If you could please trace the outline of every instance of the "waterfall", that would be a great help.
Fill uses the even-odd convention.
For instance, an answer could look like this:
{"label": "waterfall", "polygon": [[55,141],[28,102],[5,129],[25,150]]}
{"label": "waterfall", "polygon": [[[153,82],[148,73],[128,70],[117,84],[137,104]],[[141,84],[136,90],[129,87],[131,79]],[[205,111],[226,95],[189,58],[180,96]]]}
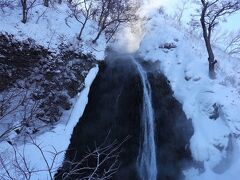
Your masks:
{"label": "waterfall", "polygon": [[134,64],[135,64],[140,75],[143,87],[143,102],[141,122],[141,127],[142,131],[140,148],[138,158],[138,162],[137,162],[140,178],[144,180],[156,180],[157,176],[157,171],[156,154],[155,139],[154,135],[155,133],[154,114],[152,105],[151,88],[150,84],[148,80],[147,74],[143,69],[141,65],[134,59],[133,60]]}

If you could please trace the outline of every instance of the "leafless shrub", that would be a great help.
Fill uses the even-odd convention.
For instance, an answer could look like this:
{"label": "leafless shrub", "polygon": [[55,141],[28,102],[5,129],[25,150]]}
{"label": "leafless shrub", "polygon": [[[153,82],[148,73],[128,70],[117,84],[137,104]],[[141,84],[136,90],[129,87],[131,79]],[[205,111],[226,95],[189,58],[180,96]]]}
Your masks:
{"label": "leafless shrub", "polygon": [[[26,101],[28,93],[26,90],[21,90],[19,91],[15,90],[12,90],[5,92],[1,94],[0,99],[0,121],[5,117],[19,110],[19,107],[22,106],[25,101]],[[15,102],[15,103],[13,102],[14,100]],[[13,104],[15,105],[10,105]]]}
{"label": "leafless shrub", "polygon": [[[120,142],[116,140],[111,143],[106,142],[108,137],[107,137],[103,143],[99,145],[95,144],[94,149],[88,149],[85,157],[79,161],[76,161],[75,157],[74,160],[70,161],[65,161],[68,167],[68,169],[63,169],[64,173],[57,175],[56,178],[61,177],[61,179],[65,180],[70,179],[73,177],[77,177],[79,179],[111,179],[113,176],[118,170],[120,166],[120,162],[119,160],[122,146],[129,138],[130,137],[126,137],[122,142]],[[92,163],[89,162],[91,161]],[[104,167],[104,172],[103,170]]]}
{"label": "leafless shrub", "polygon": [[[30,144],[36,148],[39,154],[40,153],[41,154],[41,158],[43,158],[46,168],[44,169],[37,169],[33,167],[30,163],[30,161],[25,153],[25,146],[23,147],[23,151],[19,150],[16,145],[15,145],[10,142],[9,143],[12,148],[12,156],[10,157],[4,157],[1,153],[0,156],[0,166],[3,170],[5,173],[0,176],[2,179],[7,180],[20,180],[18,179],[30,180],[33,174],[41,172],[45,172],[49,178],[49,179],[53,180],[53,175],[58,170],[54,168],[54,164],[56,163],[56,158],[61,154],[65,152],[63,151],[57,152],[57,150],[53,147],[52,146],[52,151],[45,151],[41,144],[36,142],[30,135]],[[47,159],[47,153],[50,153],[52,156],[50,163]],[[10,163],[5,159],[9,158],[10,159]]]}
{"label": "leafless shrub", "polygon": [[[103,32],[105,32],[108,41],[112,38],[118,29],[120,25],[120,24],[127,23],[131,22],[137,18],[135,14],[138,7],[136,3],[136,5],[126,0],[117,0],[119,1],[111,0],[95,0],[97,1],[89,0],[83,0],[79,1],[69,1],[72,12],[69,16],[70,17],[75,17],[77,21],[79,21],[82,25],[77,39],[81,40],[81,37],[87,23],[90,19],[97,22],[98,25],[97,28],[98,33],[92,42],[95,44]],[[67,20],[68,18],[65,19],[67,25],[68,25]]]}
{"label": "leafless shrub", "polygon": [[[0,94],[0,123],[3,127],[1,132],[0,133],[0,141],[4,140],[5,136],[6,138],[9,133],[15,131],[19,134],[24,128],[29,127],[33,121],[35,117],[34,117],[37,113],[39,111],[39,107],[40,101],[34,101],[30,98],[29,93],[27,90],[18,90],[14,89]],[[12,118],[15,117],[15,119]]]}
{"label": "leafless shrub", "polygon": [[180,3],[177,4],[174,16],[174,20],[175,18],[180,25],[182,23],[182,19],[186,11],[189,7],[188,6],[190,2],[190,0],[181,0]]}
{"label": "leafless shrub", "polygon": [[80,22],[82,26],[81,25],[79,36],[78,34],[78,39],[81,40],[81,38],[83,31],[84,30],[86,25],[88,21],[92,16],[94,12],[93,4],[93,0],[81,0],[83,1],[73,2],[72,1],[71,7],[73,14],[72,14],[78,22]]}
{"label": "leafless shrub", "polygon": [[101,34],[106,30],[107,40],[108,42],[113,36],[116,32],[118,28],[121,24],[131,22],[137,19],[136,13],[135,13],[137,9],[137,5],[133,4],[134,3],[126,0],[120,0],[116,1],[112,0],[98,0],[97,3],[98,8],[96,10],[94,14],[95,18],[98,23],[98,31],[97,35],[93,41],[91,42],[95,43],[99,38]]}
{"label": "leafless shrub", "polygon": [[234,55],[239,56],[240,54],[240,31],[236,31],[238,32],[233,32],[229,34],[227,42],[226,41],[227,46],[226,46],[224,51],[231,55]]}
{"label": "leafless shrub", "polygon": [[[96,144],[94,149],[88,149],[86,156],[82,160],[78,161],[68,161],[69,171],[63,173],[55,176],[55,178],[60,178],[64,180],[69,179],[73,175],[78,176],[78,179],[111,179],[118,170],[120,165],[119,159],[122,145],[130,138],[126,137],[121,143],[116,140],[109,144],[108,145],[106,140],[98,146]],[[25,153],[25,145],[21,152],[18,147],[11,142],[8,142],[12,149],[12,155],[7,157],[0,153],[0,166],[3,172],[0,176],[1,179],[6,180],[17,180],[21,179],[30,180],[32,176],[36,173],[43,172],[47,174],[48,178],[52,180],[54,179],[54,175],[57,171],[56,162],[57,157],[66,151],[58,151],[52,146],[52,151],[45,151],[43,146],[35,140],[29,135],[30,144],[35,147],[43,160],[46,168],[41,169],[37,169],[33,167],[30,163],[30,161]],[[104,172],[100,174],[98,170],[102,168],[102,166],[108,164],[108,168],[104,169]],[[95,166],[90,166],[88,162],[93,159],[95,160]],[[50,153],[52,157],[50,162],[46,153]]]}

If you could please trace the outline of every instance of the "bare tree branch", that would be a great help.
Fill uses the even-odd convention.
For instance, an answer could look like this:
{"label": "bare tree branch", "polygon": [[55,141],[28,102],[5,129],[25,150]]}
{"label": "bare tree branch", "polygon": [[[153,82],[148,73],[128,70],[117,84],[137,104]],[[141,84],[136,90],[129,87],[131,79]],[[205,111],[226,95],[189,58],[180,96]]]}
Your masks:
{"label": "bare tree branch", "polygon": [[211,39],[212,33],[215,28],[219,23],[222,19],[223,16],[229,15],[239,10],[240,8],[240,1],[238,0],[210,0],[200,0],[201,8],[200,17],[201,15],[200,21],[202,29],[203,36],[208,54],[209,70],[209,74],[210,78],[214,79],[216,74],[215,71],[215,65],[217,62],[214,55],[212,47]]}

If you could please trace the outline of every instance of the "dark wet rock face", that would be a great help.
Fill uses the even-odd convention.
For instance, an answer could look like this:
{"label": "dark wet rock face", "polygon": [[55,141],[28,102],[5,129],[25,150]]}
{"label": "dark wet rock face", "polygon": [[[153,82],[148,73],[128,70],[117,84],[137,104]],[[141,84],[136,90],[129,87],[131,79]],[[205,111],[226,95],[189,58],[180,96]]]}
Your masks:
{"label": "dark wet rock face", "polygon": [[193,133],[193,129],[190,120],[187,119],[183,111],[180,103],[173,97],[173,93],[167,80],[162,74],[154,72],[149,73],[149,78],[151,85],[152,91],[153,105],[155,114],[156,130],[155,138],[156,138],[157,155],[158,173],[158,179],[169,180],[175,179],[179,179],[183,178],[182,172],[183,168],[187,166],[191,160],[191,155],[189,147],[189,141]]}
{"label": "dark wet rock face", "polygon": [[31,75],[31,71],[37,64],[40,60],[42,58],[46,58],[50,53],[45,49],[41,46],[36,45],[32,40],[28,39],[24,41],[20,42],[21,41],[16,41],[13,35],[3,34],[0,33],[0,80],[1,78],[0,85],[0,92],[2,91],[11,85],[16,82],[17,79],[20,79],[25,78],[30,75]]}
{"label": "dark wet rock face", "polygon": [[[99,145],[106,141],[106,144],[110,144],[115,140],[122,142],[127,136],[131,137],[127,141],[122,144],[118,160],[120,168],[117,172],[111,179],[120,179],[129,180],[139,179],[136,163],[139,152],[139,148],[141,135],[140,128],[141,115],[143,100],[143,89],[141,80],[135,66],[129,58],[122,57],[114,61],[107,61],[100,66],[100,71],[91,88],[89,96],[89,101],[84,113],[74,130],[68,150],[65,156],[65,162],[55,177],[62,180],[62,174],[71,171],[72,166],[66,161],[79,162],[86,156],[87,149],[95,149],[95,144]],[[191,160],[191,156],[188,148],[186,148],[192,134],[192,128],[189,121],[186,118],[179,103],[173,98],[173,94],[167,80],[160,72],[153,68],[155,64],[144,62],[143,67],[148,70],[148,78],[151,85],[156,126],[156,130],[155,134],[157,150],[156,149],[158,172],[158,179],[180,179],[182,175],[182,168],[186,162]],[[111,160],[98,169],[98,174],[102,175],[107,168],[112,164]],[[76,179],[85,176],[80,174],[69,176],[69,179]],[[87,164],[94,165],[95,159],[90,157]]]}
{"label": "dark wet rock face", "polygon": [[[84,80],[90,69],[98,63],[91,54],[86,55],[81,52],[73,51],[70,47],[62,45],[58,52],[54,53],[40,45],[36,44],[35,40],[29,39],[23,40],[19,40],[13,35],[5,33],[0,33],[0,119],[9,125],[3,130],[1,130],[0,135],[7,130],[16,128],[11,128],[17,124],[21,124],[21,126],[15,130],[19,134],[25,134],[26,132],[31,134],[36,132],[34,129],[38,131],[47,124],[49,126],[59,120],[65,110],[70,110],[72,105],[71,98],[75,97],[84,87]],[[14,116],[17,116],[15,124],[7,122],[15,121]]]}
{"label": "dark wet rock face", "polygon": [[[139,124],[142,96],[142,90],[139,77],[132,66],[133,71],[129,71],[125,66],[130,64],[107,64],[103,63],[100,67],[100,71],[91,87],[88,104],[82,117],[74,130],[69,147],[69,150],[66,154],[66,159],[71,160],[78,161],[85,157],[88,148],[93,149],[95,144],[100,145],[105,141],[109,132],[109,136],[107,139],[109,145],[114,141],[122,142],[127,136],[131,137],[121,146],[120,161],[121,167],[116,175],[116,179],[126,178],[128,179],[132,178],[137,179],[136,166],[135,162],[137,158],[139,146],[139,136],[140,122]],[[104,170],[109,167],[109,164],[104,164],[98,173],[102,174]],[[69,167],[67,163],[63,167],[64,171],[69,171]],[[79,176],[71,176],[70,179],[74,179]],[[93,159],[91,163],[95,164]],[[61,179],[59,175],[57,179]]]}

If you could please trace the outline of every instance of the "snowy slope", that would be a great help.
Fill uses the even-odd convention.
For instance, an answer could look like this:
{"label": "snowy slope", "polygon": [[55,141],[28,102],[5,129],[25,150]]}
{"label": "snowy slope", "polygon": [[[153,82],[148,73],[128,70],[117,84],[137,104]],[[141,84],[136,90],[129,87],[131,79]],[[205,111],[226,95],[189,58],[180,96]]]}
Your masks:
{"label": "snowy slope", "polygon": [[[10,179],[5,171],[7,168],[13,179],[27,179],[22,171],[29,175],[30,179],[50,179],[50,176],[48,172],[48,165],[52,164],[51,171],[51,175],[53,176],[58,168],[62,163],[66,150],[68,146],[73,129],[79,120],[83,112],[88,101],[88,93],[91,85],[98,72],[98,66],[89,71],[84,83],[84,89],[79,94],[79,95],[71,100],[73,105],[71,110],[64,112],[60,120],[52,126],[50,130],[36,136],[21,138],[22,137],[17,138],[18,142],[11,141],[11,142],[2,141],[0,144],[0,179]],[[93,54],[97,60],[103,60],[106,43],[104,35],[100,37],[96,44],[92,44],[92,39],[96,36],[97,30],[95,22],[89,20],[83,32],[82,39],[81,41],[77,40],[81,25],[71,14],[70,9],[64,0],[62,4],[56,3],[47,8],[42,5],[44,1],[40,0],[37,0],[35,5],[29,13],[29,18],[26,24],[21,23],[21,8],[16,4],[13,9],[4,8],[4,11],[0,11],[0,33],[5,33],[14,35],[15,38],[20,41],[30,38],[34,40],[37,45],[41,45],[48,49],[53,53],[58,54],[60,50],[59,47],[62,44],[66,45],[71,50],[82,53],[89,54]],[[32,141],[33,141],[42,148],[42,152],[38,148]],[[28,168],[34,173],[28,174]],[[58,153],[55,160],[53,159],[56,152]],[[21,171],[18,167],[22,167]]]}
{"label": "snowy slope", "polygon": [[[28,138],[21,143],[15,144],[11,145],[5,141],[0,143],[0,160],[4,162],[0,166],[0,178],[6,179],[10,179],[7,174],[6,168],[14,180],[21,179],[25,179],[24,175],[28,173],[27,167],[32,172],[31,176],[27,176],[32,180],[43,179],[50,179],[50,175],[48,171],[50,166],[50,171],[52,178],[54,175],[60,166],[61,166],[64,159],[65,152],[69,144],[73,129],[81,117],[88,102],[88,95],[90,87],[98,72],[99,68],[96,66],[90,70],[85,80],[85,88],[80,92],[72,109],[70,115],[66,112],[62,117],[60,121],[48,132],[43,133],[32,140]],[[21,167],[25,172],[23,174],[17,167]],[[16,149],[17,154],[14,153],[13,147]],[[38,144],[41,150],[37,148]],[[25,162],[26,160],[27,166],[25,166]],[[1,166],[4,165],[5,169]],[[68,120],[66,123],[66,118]]]}
{"label": "snowy slope", "polygon": [[[238,114],[240,107],[240,67],[239,59],[229,57],[218,49],[214,49],[218,61],[217,70],[217,79],[213,80],[209,79],[208,74],[208,69],[207,54],[203,41],[196,38],[185,30],[180,28],[170,19],[163,18],[163,16],[152,10],[147,9],[146,15],[149,19],[145,25],[145,34],[139,48],[138,52],[144,59],[154,61],[160,61],[162,72],[166,75],[169,80],[175,96],[183,105],[183,109],[189,119],[189,123],[193,123],[194,133],[190,143],[193,158],[197,161],[203,162],[205,171],[201,173],[196,169],[193,168],[185,172],[187,179],[221,179],[225,180],[229,179],[238,179],[238,175],[240,171],[240,148],[240,141],[239,137],[240,133],[240,119]],[[214,107],[217,109],[219,116],[216,120],[211,118],[214,113]],[[169,49],[165,47],[173,46]]]}
{"label": "snowy slope", "polygon": [[62,4],[56,3],[47,8],[48,7],[43,6],[43,0],[37,0],[33,8],[29,11],[28,20],[26,24],[21,23],[22,14],[20,6],[16,4],[13,9],[5,8],[4,11],[0,11],[1,22],[0,23],[0,32],[6,32],[14,35],[20,40],[31,38],[37,42],[35,43],[42,45],[47,48],[54,52],[58,52],[58,46],[62,43],[66,44],[71,46],[73,50],[80,50],[86,53],[91,53],[95,55],[97,59],[102,60],[104,59],[104,52],[106,45],[105,38],[103,34],[95,46],[91,43],[92,39],[96,36],[97,30],[97,26],[95,22],[89,20],[83,33],[82,37],[82,41],[77,40],[77,36],[79,33],[82,25],[71,15],[71,11],[68,5],[64,0]]}

